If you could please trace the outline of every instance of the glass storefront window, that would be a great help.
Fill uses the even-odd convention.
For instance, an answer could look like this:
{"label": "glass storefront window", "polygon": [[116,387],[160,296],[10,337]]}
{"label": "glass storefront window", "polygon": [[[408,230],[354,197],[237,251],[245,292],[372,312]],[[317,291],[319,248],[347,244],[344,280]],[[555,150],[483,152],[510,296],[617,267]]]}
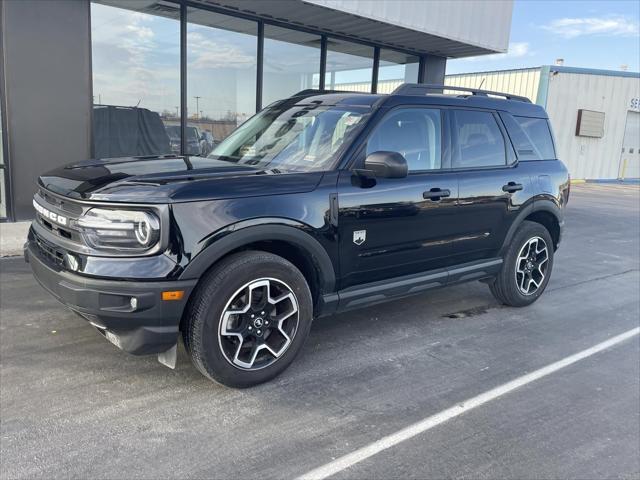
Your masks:
{"label": "glass storefront window", "polygon": [[4,141],[3,134],[2,112],[0,108],[0,218],[5,218],[7,215],[6,211],[5,174],[4,156],[3,141]]}
{"label": "glass storefront window", "polygon": [[372,79],[374,51],[373,47],[329,38],[328,42],[325,81],[325,88],[328,90],[355,91],[370,92]]}
{"label": "glass storefront window", "polygon": [[387,49],[380,49],[378,76],[377,93],[390,93],[396,88],[404,83],[418,83],[419,61],[419,57]]}
{"label": "glass storefront window", "polygon": [[288,97],[304,89],[319,89],[321,36],[268,25],[265,25],[263,80],[263,96],[262,103],[265,107],[274,101]]}
{"label": "glass storefront window", "polygon": [[94,157],[99,158],[168,154],[172,152],[170,137],[166,130],[166,126],[180,124],[180,64],[179,5],[167,2],[158,2],[163,8],[153,8],[146,2],[133,2],[122,0],[105,0],[91,5],[91,29],[93,84],[93,123]]}
{"label": "glass storefront window", "polygon": [[206,156],[223,138],[256,112],[257,54],[257,23],[196,8],[187,8],[187,104],[188,116],[186,136],[188,145],[185,150],[186,154]]}

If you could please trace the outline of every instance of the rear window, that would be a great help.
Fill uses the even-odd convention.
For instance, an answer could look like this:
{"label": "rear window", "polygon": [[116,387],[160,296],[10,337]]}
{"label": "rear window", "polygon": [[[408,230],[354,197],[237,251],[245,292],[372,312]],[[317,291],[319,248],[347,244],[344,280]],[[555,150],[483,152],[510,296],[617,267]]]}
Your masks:
{"label": "rear window", "polygon": [[556,157],[550,129],[547,119],[515,116],[513,117],[521,128],[515,130],[520,132],[513,134],[513,139],[520,159],[525,160],[556,159]]}

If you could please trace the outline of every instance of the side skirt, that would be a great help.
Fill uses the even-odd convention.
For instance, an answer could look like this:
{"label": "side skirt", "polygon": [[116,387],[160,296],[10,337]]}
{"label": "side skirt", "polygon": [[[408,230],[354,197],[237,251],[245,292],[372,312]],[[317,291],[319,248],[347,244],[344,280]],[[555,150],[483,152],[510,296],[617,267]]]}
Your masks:
{"label": "side skirt", "polygon": [[493,259],[476,261],[436,270],[374,282],[345,289],[333,294],[328,295],[325,304],[329,308],[323,310],[322,315],[341,312],[372,305],[416,294],[428,290],[454,284],[494,277],[499,272],[503,261],[502,257]]}

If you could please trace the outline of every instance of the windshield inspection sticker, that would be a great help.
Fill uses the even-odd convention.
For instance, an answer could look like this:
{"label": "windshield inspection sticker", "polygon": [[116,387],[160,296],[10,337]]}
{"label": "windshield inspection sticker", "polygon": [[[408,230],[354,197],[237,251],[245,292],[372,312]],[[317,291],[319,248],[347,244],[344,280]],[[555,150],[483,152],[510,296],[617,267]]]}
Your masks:
{"label": "windshield inspection sticker", "polygon": [[366,240],[366,230],[361,230],[357,231],[353,231],[353,240],[354,244],[358,245],[358,246],[363,244]]}
{"label": "windshield inspection sticker", "polygon": [[362,116],[358,115],[351,115],[345,118],[345,125],[347,126],[351,126],[355,125],[361,120]]}

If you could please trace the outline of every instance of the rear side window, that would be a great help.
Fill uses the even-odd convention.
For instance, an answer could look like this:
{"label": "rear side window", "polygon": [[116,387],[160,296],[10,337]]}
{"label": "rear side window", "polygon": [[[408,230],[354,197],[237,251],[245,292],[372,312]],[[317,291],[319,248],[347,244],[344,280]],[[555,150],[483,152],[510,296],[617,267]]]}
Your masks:
{"label": "rear side window", "polygon": [[489,112],[465,110],[452,110],[453,124],[453,141],[454,147],[453,168],[468,168],[494,166],[504,166],[506,162],[506,152],[504,138],[493,114]]}
{"label": "rear side window", "polygon": [[528,142],[534,148],[536,159],[556,159],[553,142],[549,126],[547,119],[523,117],[516,116],[515,118],[524,133]]}

